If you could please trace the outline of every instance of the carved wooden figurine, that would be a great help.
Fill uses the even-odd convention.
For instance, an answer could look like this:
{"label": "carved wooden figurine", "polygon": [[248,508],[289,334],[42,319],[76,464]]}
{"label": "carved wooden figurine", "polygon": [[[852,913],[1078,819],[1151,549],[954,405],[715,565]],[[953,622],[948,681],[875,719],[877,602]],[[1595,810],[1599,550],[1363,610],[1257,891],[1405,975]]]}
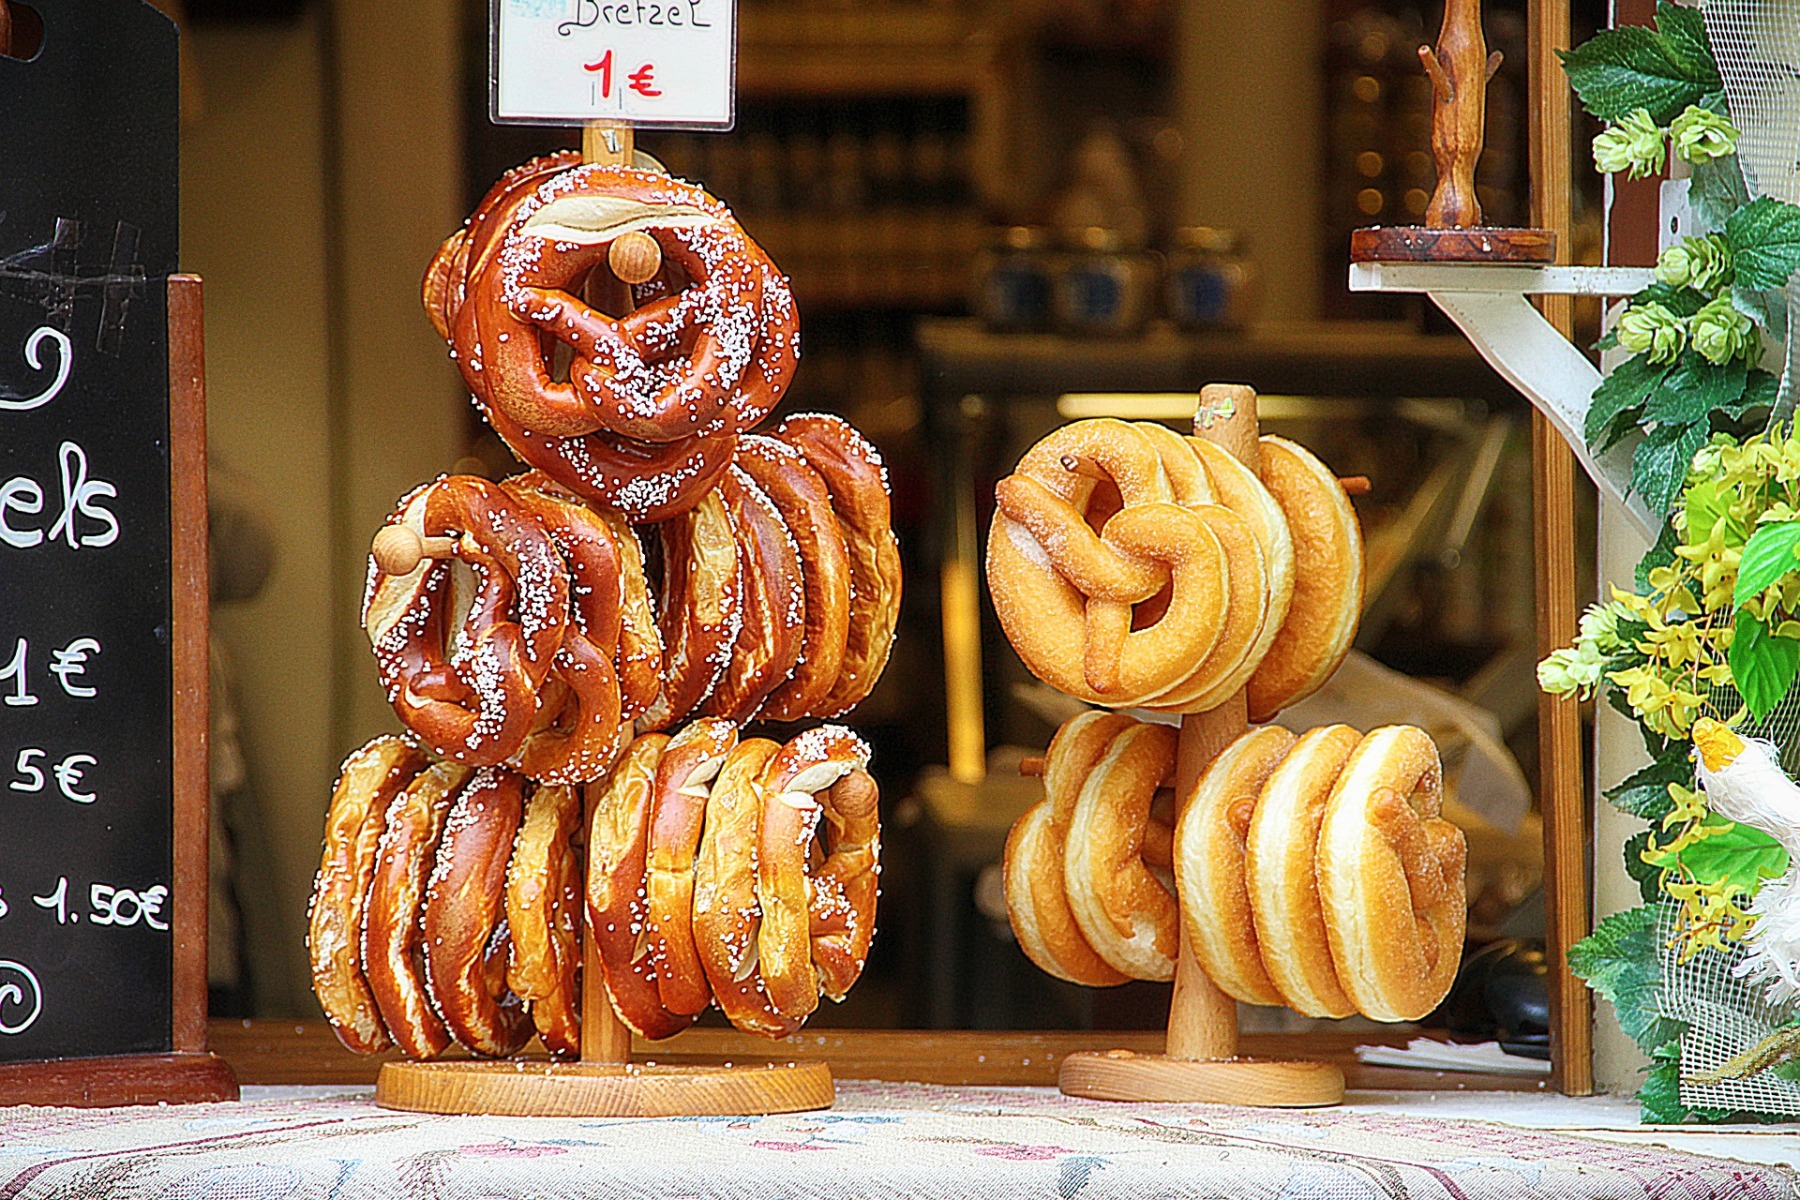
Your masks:
{"label": "carved wooden figurine", "polygon": [[1432,144],[1438,180],[1426,214],[1426,226],[1433,228],[1469,228],[1481,225],[1482,215],[1473,174],[1483,149],[1486,87],[1502,61],[1501,52],[1487,53],[1482,26],[1479,0],[1448,0],[1437,49],[1422,45],[1418,52],[1433,85],[1434,101]]}

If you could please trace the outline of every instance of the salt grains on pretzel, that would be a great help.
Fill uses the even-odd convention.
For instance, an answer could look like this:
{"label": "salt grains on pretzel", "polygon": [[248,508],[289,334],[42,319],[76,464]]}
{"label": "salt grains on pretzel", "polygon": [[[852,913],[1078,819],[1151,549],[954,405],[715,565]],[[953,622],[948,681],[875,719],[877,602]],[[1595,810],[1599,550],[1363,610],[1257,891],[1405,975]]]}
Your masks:
{"label": "salt grains on pretzel", "polygon": [[821,993],[835,1002],[841,1001],[863,972],[874,934],[880,870],[879,790],[872,776],[860,767],[847,773],[819,794],[827,829],[825,859],[810,874],[811,954]]}
{"label": "salt grains on pretzel", "polygon": [[730,657],[712,693],[700,709],[704,714],[741,724],[756,719],[768,696],[792,674],[801,655],[806,627],[800,553],[796,540],[768,495],[745,472],[733,466],[718,488],[737,538],[740,626]]}
{"label": "salt grains on pretzel", "polygon": [[641,730],[664,730],[680,722],[709,696],[727,668],[743,620],[736,535],[722,498],[716,492],[707,494],[691,511],[658,527],[662,553],[662,579],[658,594],[664,662],[662,693],[637,724]]}
{"label": "salt grains on pretzel", "polygon": [[381,735],[351,755],[343,765],[327,812],[323,853],[308,914],[308,947],[315,993],[334,1031],[347,1048],[359,1053],[376,1053],[391,1044],[363,971],[361,950],[364,907],[389,804],[428,766],[426,754],[396,737]]}
{"label": "salt grains on pretzel", "polygon": [[420,538],[450,536],[455,559],[422,559],[405,575],[389,575],[371,555],[363,617],[389,698],[401,720],[435,752],[478,767],[503,763],[521,748],[537,713],[537,694],[554,665],[569,617],[569,580],[563,563],[543,526],[496,484],[471,476],[446,476],[406,496],[391,523],[406,527]]}
{"label": "salt grains on pretzel", "polygon": [[540,786],[526,799],[523,819],[507,870],[505,900],[510,939],[507,985],[525,1005],[544,1047],[559,1058],[580,1054],[580,992],[582,901],[581,796],[573,787]]}

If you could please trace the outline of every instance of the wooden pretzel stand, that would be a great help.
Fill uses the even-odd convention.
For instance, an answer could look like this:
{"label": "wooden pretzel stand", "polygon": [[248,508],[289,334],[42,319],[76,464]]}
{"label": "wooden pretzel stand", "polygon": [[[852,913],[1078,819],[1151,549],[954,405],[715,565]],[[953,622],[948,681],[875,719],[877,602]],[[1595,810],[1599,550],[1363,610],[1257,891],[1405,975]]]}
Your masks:
{"label": "wooden pretzel stand", "polygon": [[[1164,1054],[1144,1055],[1125,1050],[1071,1053],[1061,1062],[1058,1087],[1064,1094],[1096,1099],[1165,1102],[1208,1102],[1277,1107],[1309,1107],[1340,1103],[1345,1087],[1342,1071],[1333,1064],[1312,1061],[1239,1058],[1236,1001],[1218,988],[1191,953],[1183,921]],[[1182,716],[1175,779],[1177,803],[1184,806],[1213,758],[1249,729],[1245,696],[1242,690],[1213,710]],[[1202,389],[1194,424],[1195,435],[1222,446],[1255,472],[1260,464],[1255,391],[1244,385],[1211,384]]]}
{"label": "wooden pretzel stand", "polygon": [[[579,1062],[524,1059],[385,1063],[376,1084],[376,1104],[392,1109],[464,1115],[642,1117],[708,1115],[755,1115],[829,1108],[836,1097],[829,1066],[823,1062],[674,1065],[632,1060],[632,1032],[616,1015],[601,981],[605,971],[592,939],[583,938],[581,1050]],[[590,286],[612,288],[618,312],[629,309],[629,284],[645,282],[660,270],[660,249],[649,235],[635,232],[614,241],[608,260],[619,283],[607,279]],[[593,121],[584,129],[583,156],[587,163],[628,166],[634,157],[634,137],[630,126]],[[384,530],[376,556],[435,557],[450,554],[449,539],[423,539],[394,526]],[[583,828],[592,826],[591,806]]]}

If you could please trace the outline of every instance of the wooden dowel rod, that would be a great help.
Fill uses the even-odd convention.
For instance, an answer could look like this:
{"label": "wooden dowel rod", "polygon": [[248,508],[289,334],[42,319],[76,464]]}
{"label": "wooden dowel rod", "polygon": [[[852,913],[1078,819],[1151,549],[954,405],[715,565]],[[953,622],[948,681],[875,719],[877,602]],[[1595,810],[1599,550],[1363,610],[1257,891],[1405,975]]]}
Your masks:
{"label": "wooden dowel rod", "polygon": [[589,121],[584,125],[582,146],[583,162],[590,164],[613,166],[630,166],[633,160],[635,145],[634,133],[630,124],[608,121]]}
{"label": "wooden dowel rod", "polygon": [[1041,777],[1044,773],[1046,759],[1042,756],[1025,756],[1019,761],[1018,768],[1019,774],[1024,777]]}

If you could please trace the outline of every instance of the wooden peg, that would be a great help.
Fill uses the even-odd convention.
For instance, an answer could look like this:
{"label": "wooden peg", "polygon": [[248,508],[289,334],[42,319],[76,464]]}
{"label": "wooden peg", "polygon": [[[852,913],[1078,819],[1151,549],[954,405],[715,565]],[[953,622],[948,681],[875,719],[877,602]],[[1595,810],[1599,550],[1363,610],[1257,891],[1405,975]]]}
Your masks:
{"label": "wooden peg", "polygon": [[626,284],[637,285],[649,281],[660,271],[662,264],[662,250],[653,236],[641,231],[632,231],[621,235],[612,242],[608,251],[608,264],[615,275]]}
{"label": "wooden peg", "polygon": [[589,121],[584,125],[582,150],[584,163],[608,166],[631,166],[635,152],[634,133],[630,125],[609,121]]}
{"label": "wooden peg", "polygon": [[397,576],[407,575],[414,571],[423,559],[440,559],[455,556],[457,548],[457,539],[452,536],[422,536],[409,527],[402,525],[386,525],[376,534],[371,546],[371,552],[376,564],[384,573]]}
{"label": "wooden peg", "polygon": [[1027,756],[1020,759],[1018,765],[1018,772],[1023,777],[1040,777],[1044,774],[1046,761],[1043,756]]}
{"label": "wooden peg", "polygon": [[1368,494],[1372,489],[1372,481],[1366,476],[1359,475],[1339,478],[1340,485],[1348,496],[1355,497]]}
{"label": "wooden peg", "polygon": [[1484,145],[1485,99],[1487,84],[1501,63],[1501,53],[1488,54],[1482,28],[1479,0],[1448,0],[1436,49],[1421,45],[1419,54],[1434,91],[1432,145],[1438,180],[1425,216],[1428,228],[1471,228],[1481,225],[1482,215],[1473,176]]}

